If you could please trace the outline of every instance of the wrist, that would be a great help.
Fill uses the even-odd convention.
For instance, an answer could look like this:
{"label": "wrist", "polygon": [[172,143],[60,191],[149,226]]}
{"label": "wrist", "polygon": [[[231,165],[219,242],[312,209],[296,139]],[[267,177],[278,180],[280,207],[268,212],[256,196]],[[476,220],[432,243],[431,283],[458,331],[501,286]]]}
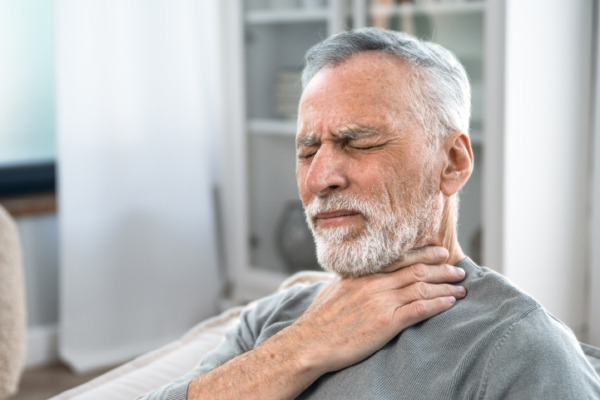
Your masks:
{"label": "wrist", "polygon": [[306,328],[300,324],[296,323],[283,330],[268,341],[279,346],[283,355],[292,364],[291,368],[295,369],[297,374],[312,383],[325,374],[336,370],[327,366],[327,361],[331,359],[327,354],[327,348],[323,348],[315,338],[319,336],[313,332],[306,332]]}

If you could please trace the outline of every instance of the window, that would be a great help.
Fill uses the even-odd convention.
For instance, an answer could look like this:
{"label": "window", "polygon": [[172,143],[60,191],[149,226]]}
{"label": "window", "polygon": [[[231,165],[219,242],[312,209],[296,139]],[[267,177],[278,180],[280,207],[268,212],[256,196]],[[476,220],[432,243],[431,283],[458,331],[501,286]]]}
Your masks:
{"label": "window", "polygon": [[36,192],[54,191],[55,183],[55,96],[53,44],[53,9],[52,2],[41,2],[36,0],[0,1],[0,93],[0,196],[13,195]]}

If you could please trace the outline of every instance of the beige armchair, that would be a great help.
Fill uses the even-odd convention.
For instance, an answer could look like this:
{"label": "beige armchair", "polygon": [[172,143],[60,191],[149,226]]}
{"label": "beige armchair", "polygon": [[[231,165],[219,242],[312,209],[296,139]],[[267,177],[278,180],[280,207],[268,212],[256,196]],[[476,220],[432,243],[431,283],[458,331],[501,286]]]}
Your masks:
{"label": "beige armchair", "polygon": [[16,225],[10,215],[0,205],[0,399],[3,399],[16,392],[23,369],[25,356],[26,318],[25,295],[21,249]]}

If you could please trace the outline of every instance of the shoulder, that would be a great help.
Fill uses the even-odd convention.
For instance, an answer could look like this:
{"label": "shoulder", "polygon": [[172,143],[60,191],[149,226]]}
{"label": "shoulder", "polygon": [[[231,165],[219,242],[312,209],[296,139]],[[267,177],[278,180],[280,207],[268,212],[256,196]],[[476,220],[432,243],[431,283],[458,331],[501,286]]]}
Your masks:
{"label": "shoulder", "polygon": [[566,326],[539,307],[526,314],[504,327],[502,334],[498,336],[494,342],[485,367],[481,387],[482,392],[486,394],[485,398],[596,398],[600,395],[600,380],[584,355],[574,335]]}
{"label": "shoulder", "polygon": [[[570,329],[564,324],[545,310],[541,304],[513,284],[505,277],[489,269],[478,267],[472,263],[466,267],[467,275],[465,282],[468,291],[467,297],[462,305],[463,317],[488,328],[486,339],[496,352],[505,351],[512,351],[520,354],[524,351],[537,352],[541,358],[556,352],[570,352],[579,348],[578,342]],[[505,347],[507,343],[511,343],[509,347]]]}
{"label": "shoulder", "polygon": [[468,293],[466,301],[462,304],[463,314],[469,315],[470,322],[478,327],[479,335],[473,335],[473,339],[483,344],[484,351],[478,355],[484,357],[478,398],[488,399],[563,398],[579,398],[583,399],[600,397],[600,380],[586,358],[575,336],[568,327],[545,310],[541,304],[513,284],[506,278],[490,269],[478,267],[469,260],[462,263],[468,275],[465,283]]}
{"label": "shoulder", "polygon": [[539,363],[548,364],[556,362],[562,364],[574,359],[583,359],[583,353],[573,333],[568,327],[545,311],[541,306],[527,313],[503,327],[501,334],[496,338],[491,356],[492,360],[499,357],[511,357],[518,354],[521,359],[526,354],[534,358],[529,358],[528,363],[535,361]]}
{"label": "shoulder", "polygon": [[589,398],[590,394],[600,397],[600,381],[582,351],[576,338],[569,328],[545,310],[542,305],[503,276],[487,268],[478,267],[468,259],[459,264],[468,274],[464,282],[468,296],[448,312],[449,322],[456,331],[454,336],[463,336],[468,338],[467,348],[477,348],[473,355],[481,373],[480,398]]}
{"label": "shoulder", "polygon": [[241,324],[245,325],[253,334],[256,346],[278,331],[290,325],[303,314],[306,309],[310,306],[323,287],[329,283],[325,281],[322,281],[311,284],[297,284],[262,299],[250,305],[241,315]]}
{"label": "shoulder", "polygon": [[329,282],[321,281],[310,284],[302,284],[298,283],[259,300],[253,305],[248,308],[248,311],[257,314],[270,314],[280,309],[298,309],[307,308],[322,289]]}
{"label": "shoulder", "polygon": [[483,268],[476,265],[471,260],[467,259],[457,265],[466,271],[466,279],[461,284],[467,289],[467,296],[463,299],[458,301],[453,308],[431,320],[440,319],[440,324],[446,324],[457,330],[456,335],[467,335],[471,340],[482,340],[486,341],[491,338],[495,338],[509,326],[542,306],[534,299],[525,293],[500,274],[487,268]]}

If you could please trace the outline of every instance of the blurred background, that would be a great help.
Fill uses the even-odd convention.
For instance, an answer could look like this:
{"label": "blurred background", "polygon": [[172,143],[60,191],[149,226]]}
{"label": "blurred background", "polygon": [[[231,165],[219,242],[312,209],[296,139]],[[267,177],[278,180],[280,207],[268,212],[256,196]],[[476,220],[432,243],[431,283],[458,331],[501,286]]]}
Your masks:
{"label": "blurred background", "polygon": [[372,26],[405,31],[453,50],[468,71],[472,86],[471,135],[477,170],[461,194],[459,237],[465,252],[476,261],[502,273],[532,295],[573,330],[581,341],[600,346],[600,133],[598,125],[598,1],[561,2],[502,0],[168,0],[0,0],[0,202],[16,220],[22,247],[27,306],[27,369],[32,369],[62,361],[78,374],[115,365],[177,338],[194,324],[227,308],[273,292],[284,278],[302,269],[317,269],[312,241],[298,199],[294,170],[296,106],[300,95],[299,78],[306,49],[329,35],[355,27]]}

